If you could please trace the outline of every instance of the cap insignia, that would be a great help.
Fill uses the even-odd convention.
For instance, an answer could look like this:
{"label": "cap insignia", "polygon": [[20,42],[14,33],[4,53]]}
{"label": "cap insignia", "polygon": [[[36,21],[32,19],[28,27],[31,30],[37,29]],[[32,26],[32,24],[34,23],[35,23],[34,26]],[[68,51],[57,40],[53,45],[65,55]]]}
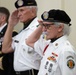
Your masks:
{"label": "cap insignia", "polygon": [[23,4],[23,2],[24,1],[20,0],[17,2],[18,6],[22,6]]}
{"label": "cap insignia", "polygon": [[43,18],[46,19],[48,19],[49,15],[47,11],[46,10],[43,14]]}

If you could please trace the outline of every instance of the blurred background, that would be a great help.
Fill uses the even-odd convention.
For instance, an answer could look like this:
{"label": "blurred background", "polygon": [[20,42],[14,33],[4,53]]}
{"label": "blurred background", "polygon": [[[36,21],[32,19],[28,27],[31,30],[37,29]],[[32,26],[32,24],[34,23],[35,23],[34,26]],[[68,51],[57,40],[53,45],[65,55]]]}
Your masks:
{"label": "blurred background", "polygon": [[[62,9],[66,11],[71,18],[72,19],[71,24],[72,24],[71,29],[71,33],[69,37],[69,39],[73,46],[76,48],[76,40],[75,42],[76,38],[76,30],[75,32],[76,28],[75,30],[76,26],[75,24],[76,22],[76,0],[36,0],[38,5],[38,14],[37,14],[39,19],[41,19],[40,16],[44,11],[47,11],[51,9]],[[11,14],[12,12],[12,11],[16,9],[14,6],[14,2],[17,0],[0,0],[0,6],[3,6],[8,8],[10,12]],[[15,28],[18,32],[22,29],[23,25],[24,24],[19,23],[16,27],[15,25]],[[74,8],[75,8],[75,9],[74,10]]]}

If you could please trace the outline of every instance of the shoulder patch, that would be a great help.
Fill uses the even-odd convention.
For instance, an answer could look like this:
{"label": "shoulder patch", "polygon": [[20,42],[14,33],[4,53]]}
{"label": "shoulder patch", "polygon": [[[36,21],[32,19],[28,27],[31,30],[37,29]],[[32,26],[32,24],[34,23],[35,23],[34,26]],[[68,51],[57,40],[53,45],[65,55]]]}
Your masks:
{"label": "shoulder patch", "polygon": [[75,65],[75,62],[71,59],[67,61],[67,66],[71,69],[73,69]]}

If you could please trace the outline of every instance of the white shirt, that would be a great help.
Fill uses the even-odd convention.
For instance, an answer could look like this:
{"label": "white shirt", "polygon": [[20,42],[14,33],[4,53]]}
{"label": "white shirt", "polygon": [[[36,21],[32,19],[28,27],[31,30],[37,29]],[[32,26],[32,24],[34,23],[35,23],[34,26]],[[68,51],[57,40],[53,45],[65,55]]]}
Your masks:
{"label": "white shirt", "polygon": [[[40,58],[39,54],[38,54],[33,50],[34,49],[30,47],[25,44],[25,39],[27,39],[30,34],[37,28],[38,23],[38,19],[36,17],[25,30],[22,30],[16,37],[15,36],[12,44],[12,48],[15,50],[14,55],[14,67],[15,71],[23,71],[28,70],[33,68],[38,70],[40,65],[40,61],[41,57]],[[31,37],[30,36],[30,38],[31,38]]]}
{"label": "white shirt", "polygon": [[1,31],[7,24],[8,23],[6,23],[0,27],[0,33]]}
{"label": "white shirt", "polygon": [[[45,52],[43,56],[43,60],[42,58],[41,63],[40,69],[38,75],[76,75],[76,54],[75,50],[68,40],[67,37],[68,36],[64,36],[60,38],[53,43],[50,43]],[[44,50],[45,46],[43,47],[42,45],[46,44],[42,42],[42,44],[41,42],[39,46],[39,42],[36,42],[34,47],[35,49],[35,50],[39,52],[39,50],[43,48]]]}

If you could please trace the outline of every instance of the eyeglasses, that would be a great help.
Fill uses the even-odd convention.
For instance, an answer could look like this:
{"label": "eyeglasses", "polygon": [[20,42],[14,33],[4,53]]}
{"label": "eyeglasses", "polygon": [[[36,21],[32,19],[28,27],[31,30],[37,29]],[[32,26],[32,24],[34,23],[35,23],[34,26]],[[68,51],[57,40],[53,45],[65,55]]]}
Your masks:
{"label": "eyeglasses", "polygon": [[53,23],[51,24],[43,24],[43,25],[46,29],[50,29],[51,26],[55,24]]}

